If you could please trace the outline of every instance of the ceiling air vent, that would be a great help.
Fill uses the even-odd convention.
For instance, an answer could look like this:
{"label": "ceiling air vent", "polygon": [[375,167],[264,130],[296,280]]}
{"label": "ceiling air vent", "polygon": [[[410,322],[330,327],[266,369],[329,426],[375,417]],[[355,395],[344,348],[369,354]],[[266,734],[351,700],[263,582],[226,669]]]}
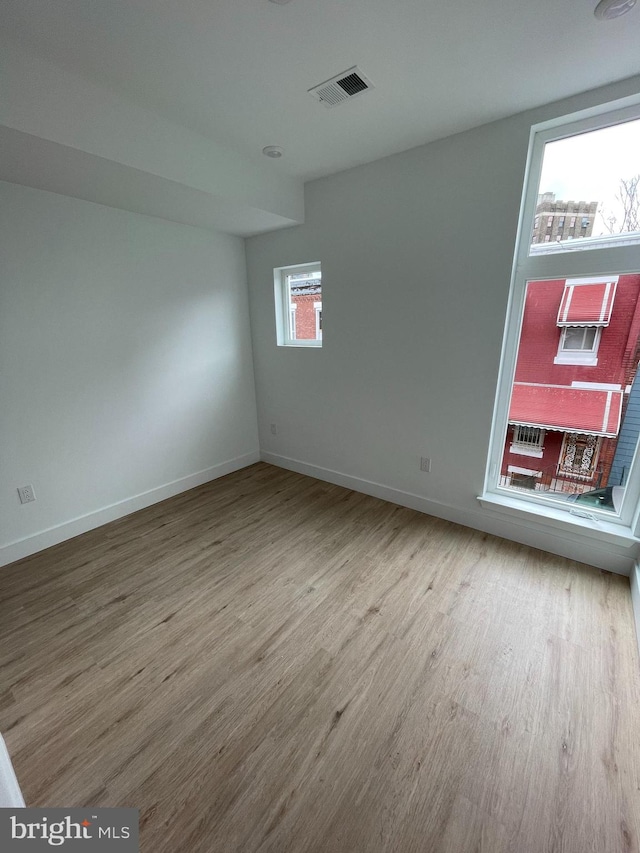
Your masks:
{"label": "ceiling air vent", "polygon": [[327,107],[333,107],[362,93],[373,88],[372,83],[356,66],[308,90],[311,95]]}

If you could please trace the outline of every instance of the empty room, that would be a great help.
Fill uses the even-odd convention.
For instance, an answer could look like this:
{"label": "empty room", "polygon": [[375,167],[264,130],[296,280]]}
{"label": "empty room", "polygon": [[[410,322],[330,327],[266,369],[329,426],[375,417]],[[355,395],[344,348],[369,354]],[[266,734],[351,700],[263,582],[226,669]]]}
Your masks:
{"label": "empty room", "polygon": [[632,0],[532,4],[279,0],[3,0],[0,17],[0,850],[65,848],[189,853],[640,853],[640,453],[640,7]]}

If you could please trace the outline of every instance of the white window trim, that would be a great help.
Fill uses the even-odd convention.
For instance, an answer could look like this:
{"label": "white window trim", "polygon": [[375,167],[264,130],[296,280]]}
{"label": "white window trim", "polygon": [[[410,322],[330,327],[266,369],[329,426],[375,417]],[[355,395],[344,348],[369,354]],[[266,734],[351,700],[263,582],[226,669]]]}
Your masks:
{"label": "white window trim", "polygon": [[602,541],[629,546],[637,541],[640,534],[640,475],[637,454],[631,467],[620,517],[593,507],[586,514],[553,497],[535,492],[514,496],[511,491],[498,485],[507,431],[510,395],[513,382],[522,322],[527,281],[536,281],[638,273],[638,245],[595,246],[586,251],[588,240],[576,241],[576,248],[567,247],[567,251],[540,255],[530,254],[530,236],[535,213],[545,143],[640,118],[640,95],[634,95],[611,104],[597,106],[572,115],[534,125],[531,129],[523,196],[519,219],[499,374],[483,494],[479,498],[481,504],[524,520],[537,518],[543,527],[560,528],[571,533],[577,532],[598,538]]}
{"label": "white window trim", "polygon": [[280,267],[274,269],[274,299],[276,326],[276,342],[279,347],[300,348],[322,348],[322,338],[308,339],[299,340],[291,337],[291,323],[290,318],[297,306],[289,302],[289,295],[286,285],[286,277],[300,273],[321,272],[321,262],[314,262],[305,264]]}
{"label": "white window trim", "polygon": [[620,384],[612,383],[601,383],[585,381],[579,381],[573,380],[570,387],[587,390],[602,390],[607,391],[612,390],[617,391],[622,390],[622,386]]}
{"label": "white window trim", "polygon": [[315,318],[316,340],[322,340],[322,330],[320,327],[320,314],[322,310],[322,301],[318,302],[314,302]]}
{"label": "white window trim", "polygon": [[519,455],[526,456],[534,458],[542,458],[544,455],[544,449],[537,450],[527,447],[523,445],[512,443],[510,446],[510,452],[515,455]]}
{"label": "white window trim", "polygon": [[289,303],[288,308],[289,316],[288,339],[290,341],[296,341],[296,318],[297,304]]}

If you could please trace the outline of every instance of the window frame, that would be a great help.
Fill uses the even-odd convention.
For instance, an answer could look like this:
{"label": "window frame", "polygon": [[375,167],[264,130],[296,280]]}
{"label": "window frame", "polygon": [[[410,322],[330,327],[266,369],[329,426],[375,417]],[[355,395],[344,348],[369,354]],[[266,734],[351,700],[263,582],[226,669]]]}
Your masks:
{"label": "window frame", "polygon": [[322,301],[314,301],[315,323],[316,336],[316,340],[322,340]]}
{"label": "window frame", "polygon": [[323,343],[322,336],[311,339],[298,339],[292,336],[295,332],[292,316],[298,307],[290,302],[287,278],[293,275],[314,272],[320,272],[320,282],[322,288],[322,278],[321,263],[317,261],[308,263],[274,268],[274,297],[276,328],[276,342],[278,347],[307,348],[321,348]]}
{"label": "window frame", "polygon": [[[595,525],[613,532],[620,529],[620,539],[640,536],[640,466],[637,451],[629,472],[624,500],[619,515],[594,507],[586,514],[577,512],[575,507],[557,498],[537,492],[515,494],[500,484],[500,472],[505,444],[510,426],[508,416],[523,319],[527,282],[575,278],[585,276],[634,274],[639,272],[638,243],[613,246],[590,245],[591,237],[575,241],[563,251],[546,254],[530,254],[532,232],[538,198],[538,191],[545,145],[552,142],[640,118],[640,95],[634,95],[615,102],[536,124],[531,127],[509,295],[483,493],[479,498],[485,506],[502,507],[510,514],[524,512],[546,517],[552,525],[586,529]],[[589,518],[587,522],[571,518],[579,515]]]}

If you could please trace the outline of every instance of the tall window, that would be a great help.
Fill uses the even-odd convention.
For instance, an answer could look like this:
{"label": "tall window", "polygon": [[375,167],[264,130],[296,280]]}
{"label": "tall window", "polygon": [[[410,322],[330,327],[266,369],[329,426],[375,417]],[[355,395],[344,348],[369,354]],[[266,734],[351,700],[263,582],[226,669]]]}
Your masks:
{"label": "tall window", "polygon": [[[640,98],[636,105],[544,124],[532,130],[528,177],[522,208],[500,378],[495,411],[485,493],[499,501],[516,499],[540,514],[553,508],[575,511],[578,504],[587,505],[592,516],[618,522],[636,532],[640,490],[640,463],[636,462],[639,427],[626,414],[640,407],[640,382],[634,383],[640,357]],[[553,241],[532,240],[535,220],[552,205],[579,213],[568,220],[575,233]],[[623,428],[626,440],[617,442]]]}
{"label": "tall window", "polygon": [[274,286],[277,342],[279,346],[304,347],[322,347],[322,285],[321,268],[319,263],[279,268],[274,270]]}

